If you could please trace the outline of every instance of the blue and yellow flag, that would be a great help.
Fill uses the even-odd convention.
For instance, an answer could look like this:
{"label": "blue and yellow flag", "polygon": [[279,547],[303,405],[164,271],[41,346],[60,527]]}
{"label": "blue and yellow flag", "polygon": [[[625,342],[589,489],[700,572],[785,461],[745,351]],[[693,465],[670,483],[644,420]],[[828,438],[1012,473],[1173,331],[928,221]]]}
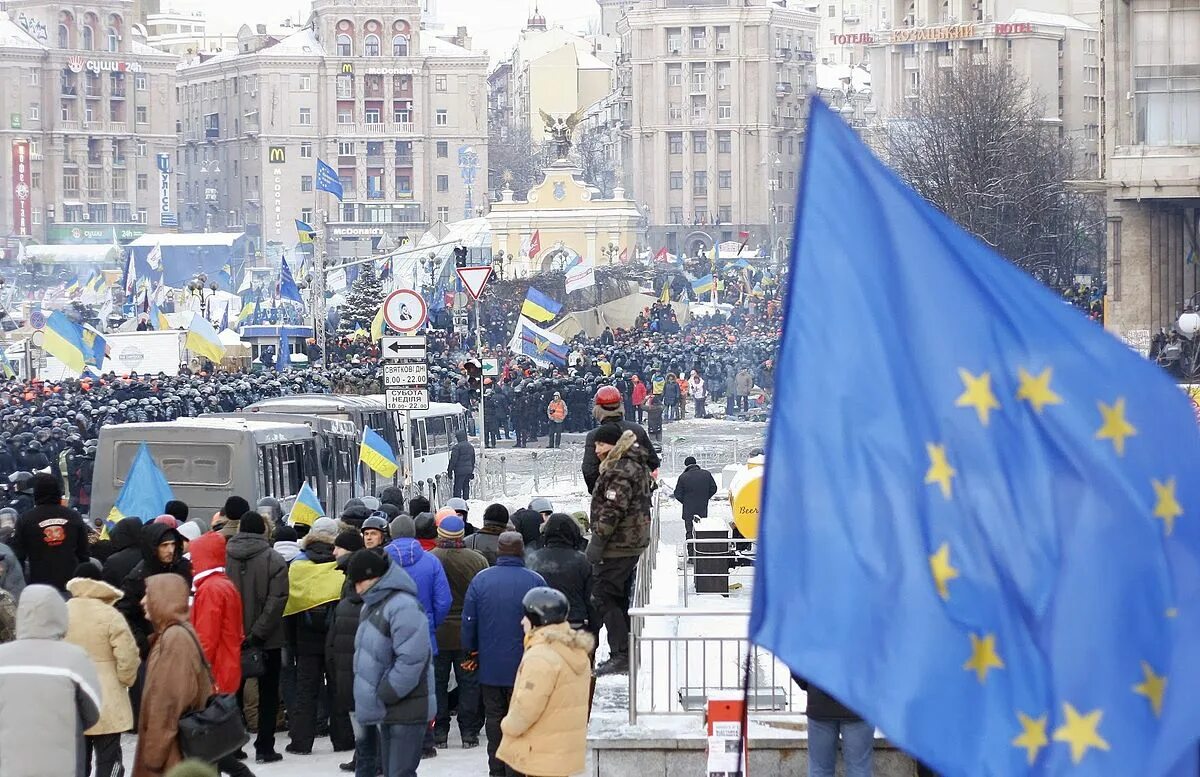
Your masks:
{"label": "blue and yellow flag", "polygon": [[100,372],[103,367],[104,360],[108,354],[107,340],[100,332],[89,325],[85,324],[82,328],[81,341],[84,347],[85,367],[94,367],[96,372]]}
{"label": "blue and yellow flag", "polygon": [[528,356],[537,361],[560,367],[565,367],[569,353],[568,348],[562,338],[556,334],[525,321],[519,319],[515,350]]}
{"label": "blue and yellow flag", "polygon": [[295,225],[298,235],[298,242],[301,244],[309,244],[313,243],[317,232],[307,223],[299,219],[295,219]]}
{"label": "blue and yellow flag", "polygon": [[77,374],[82,374],[87,362],[87,357],[91,351],[83,342],[83,326],[72,321],[61,311],[54,311],[47,319],[43,332],[43,347],[46,352],[56,357],[66,366]]}
{"label": "blue and yellow flag", "polygon": [[292,525],[306,525],[311,526],[318,518],[322,517],[325,513],[316,493],[306,481],[301,488],[292,507],[289,518]]}
{"label": "blue and yellow flag", "polygon": [[73,298],[79,293],[82,287],[81,283],[77,275],[66,287],[64,291],[66,296],[69,298]]}
{"label": "blue and yellow flag", "polygon": [[152,521],[163,512],[167,502],[175,498],[170,485],[150,454],[147,445],[142,442],[127,473],[116,473],[124,476],[124,483],[116,501],[107,518],[111,525],[127,517],[138,517],[145,523]]}
{"label": "blue and yellow flag", "polygon": [[195,353],[205,357],[214,363],[218,363],[224,358],[225,348],[211,324],[202,315],[196,314],[192,318],[185,340],[185,347]]}
{"label": "blue and yellow flag", "polygon": [[691,283],[693,292],[698,295],[705,293],[713,292],[716,288],[716,283],[712,274],[709,274],[702,277],[694,279]]}
{"label": "blue and yellow flag", "polygon": [[257,306],[255,301],[249,301],[251,302],[246,302],[236,317],[236,324],[240,325],[253,315]]}
{"label": "blue and yellow flag", "polygon": [[528,290],[520,314],[540,323],[548,322],[557,316],[563,305],[531,286]]}
{"label": "blue and yellow flag", "polygon": [[397,471],[398,465],[395,455],[388,443],[376,432],[369,428],[364,428],[363,438],[360,444],[360,461],[384,478],[391,478]]}
{"label": "blue and yellow flag", "polygon": [[[1200,437],[1188,400],[1167,376],[922,200],[878,160],[836,113],[815,99],[810,116],[767,454],[750,636],[794,670],[887,733],[889,740],[945,775],[1195,775],[1200,713],[1195,697],[1200,679],[1200,490]],[[852,354],[838,333],[862,333]]]}
{"label": "blue and yellow flag", "polygon": [[372,320],[370,335],[370,339],[374,342],[380,341],[384,333],[386,324],[383,306],[382,305]]}
{"label": "blue and yellow flag", "polygon": [[7,355],[0,347],[0,374],[6,379],[12,379],[16,377],[17,373]]}

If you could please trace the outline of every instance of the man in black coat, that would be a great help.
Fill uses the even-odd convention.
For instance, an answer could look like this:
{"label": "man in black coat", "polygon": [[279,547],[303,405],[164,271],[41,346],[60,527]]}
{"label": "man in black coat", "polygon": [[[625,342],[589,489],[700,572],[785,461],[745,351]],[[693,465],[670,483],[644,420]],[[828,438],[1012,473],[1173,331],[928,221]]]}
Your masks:
{"label": "man in black coat", "polygon": [[469,499],[470,480],[474,477],[475,463],[475,450],[468,440],[466,431],[461,430],[457,432],[457,443],[452,449],[450,454],[447,473],[453,477],[453,497],[461,498],[465,500]]}
{"label": "man in black coat", "polygon": [[121,588],[127,575],[143,560],[142,539],[143,522],[139,517],[127,517],[117,522],[109,534],[111,550],[109,557],[104,561],[103,572],[103,580],[116,588]]}
{"label": "man in black coat", "polygon": [[64,592],[67,581],[73,577],[75,568],[90,558],[87,527],[79,513],[61,505],[63,494],[61,480],[49,474],[40,473],[33,476],[30,481],[34,506],[18,518],[10,544],[19,561],[28,567],[27,584],[46,584]]}
{"label": "man in black coat", "polygon": [[571,517],[562,513],[553,513],[542,528],[541,548],[529,556],[529,568],[542,575],[548,585],[564,594],[569,602],[568,621],[573,628],[589,630],[595,637],[599,634],[600,622],[592,598],[592,565],[578,548],[583,544],[579,524]]}
{"label": "man in black coat", "polygon": [[[685,469],[678,478],[672,497],[682,504],[682,516],[685,523],[686,539],[692,540],[695,518],[707,518],[709,502],[718,489],[715,480],[709,471],[700,467],[694,457],[690,456],[685,459]],[[689,545],[689,558],[692,554],[692,549]]]}

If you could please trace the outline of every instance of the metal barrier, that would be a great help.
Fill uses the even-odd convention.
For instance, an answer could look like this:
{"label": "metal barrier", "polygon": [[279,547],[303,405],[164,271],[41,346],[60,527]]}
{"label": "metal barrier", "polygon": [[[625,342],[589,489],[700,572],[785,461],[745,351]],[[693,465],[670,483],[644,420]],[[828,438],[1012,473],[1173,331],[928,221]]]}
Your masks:
{"label": "metal barrier", "polygon": [[526,493],[539,494],[552,487],[560,487],[565,484],[580,492],[587,492],[582,473],[583,449],[577,445],[563,448],[530,450],[512,449],[489,450],[475,489],[478,499],[492,499]]}
{"label": "metal barrier", "polygon": [[[685,551],[688,555],[683,566],[683,605],[688,606],[690,596],[707,595],[692,590],[699,579],[728,577],[736,567],[753,566],[755,557],[754,550],[755,540],[731,537],[727,540],[707,539],[689,539],[684,542]],[[695,559],[700,556],[708,560],[724,560],[728,562],[728,570],[724,572],[696,572],[694,564],[685,563],[687,558]],[[722,544],[727,546],[727,551],[723,553],[714,553],[696,550],[696,545],[711,545]]]}
{"label": "metal barrier", "polygon": [[[694,715],[703,713],[707,698],[715,691],[742,691],[748,657],[750,665],[749,682],[746,694],[748,711],[760,715],[801,713],[789,669],[768,651],[751,644],[746,636],[711,636],[680,634],[691,626],[694,630],[720,634],[746,633],[749,610],[718,610],[642,607],[630,609],[631,624],[629,684],[629,723],[636,726],[639,715]],[[698,619],[717,620],[720,626],[694,622]]]}
{"label": "metal barrier", "polygon": [[681,471],[684,467],[684,460],[690,456],[695,457],[699,466],[705,469],[717,471],[730,464],[744,464],[751,450],[763,447],[762,443],[733,438],[703,438],[699,439],[677,436],[671,438],[664,448],[663,463],[669,464],[671,471]]}
{"label": "metal barrier", "polygon": [[657,560],[660,531],[661,502],[664,498],[663,489],[659,488],[654,493],[652,499],[653,504],[651,516],[650,537],[650,544],[639,558],[635,571],[632,605],[635,608],[643,607],[648,604],[653,575]]}

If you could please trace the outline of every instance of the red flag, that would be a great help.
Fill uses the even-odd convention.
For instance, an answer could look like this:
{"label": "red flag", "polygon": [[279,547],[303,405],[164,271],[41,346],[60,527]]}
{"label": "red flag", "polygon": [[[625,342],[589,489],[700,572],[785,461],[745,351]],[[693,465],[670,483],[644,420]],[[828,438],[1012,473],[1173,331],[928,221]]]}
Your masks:
{"label": "red flag", "polygon": [[535,230],[530,241],[530,249],[528,255],[530,259],[534,258],[540,251],[540,230]]}
{"label": "red flag", "polygon": [[624,263],[628,261],[628,247],[626,247],[621,249],[619,256],[619,262]]}
{"label": "red flag", "polygon": [[666,247],[662,247],[656,254],[654,258],[656,262],[657,261],[666,261],[668,256]]}
{"label": "red flag", "polygon": [[748,240],[750,236],[750,231],[739,231],[739,239],[744,242]]}

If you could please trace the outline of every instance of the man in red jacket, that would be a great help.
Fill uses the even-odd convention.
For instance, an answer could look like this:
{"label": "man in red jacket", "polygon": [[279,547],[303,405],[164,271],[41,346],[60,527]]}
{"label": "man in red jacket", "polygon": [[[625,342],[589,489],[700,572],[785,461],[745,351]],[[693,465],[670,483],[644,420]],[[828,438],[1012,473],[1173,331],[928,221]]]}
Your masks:
{"label": "man in red jacket", "polygon": [[[190,543],[194,593],[191,619],[214,677],[214,694],[236,694],[241,685],[241,651],[244,635],[242,601],[237,589],[225,574],[226,537],[211,531]],[[238,777],[253,777],[253,772],[233,754],[221,760],[217,765],[220,772]]]}

